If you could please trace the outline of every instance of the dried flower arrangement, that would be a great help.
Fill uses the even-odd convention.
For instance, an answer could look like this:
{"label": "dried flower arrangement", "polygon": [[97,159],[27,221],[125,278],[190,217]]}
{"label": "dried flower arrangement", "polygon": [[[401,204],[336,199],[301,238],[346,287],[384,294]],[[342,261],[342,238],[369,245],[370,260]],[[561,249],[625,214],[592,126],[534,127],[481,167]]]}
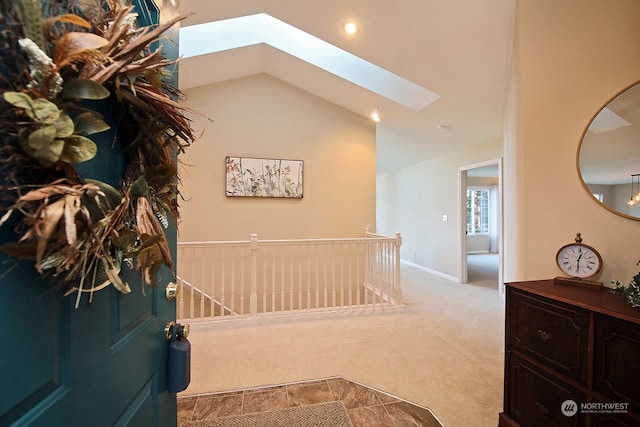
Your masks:
{"label": "dried flower arrangement", "polygon": [[[133,7],[116,0],[70,1],[51,1],[44,5],[38,0],[23,0],[16,3],[3,0],[0,7],[3,25],[0,37],[1,74],[0,127],[0,164],[3,174],[0,184],[0,225],[14,224],[19,241],[3,245],[0,250],[17,259],[33,260],[38,273],[52,279],[55,289],[62,289],[66,296],[77,291],[77,305],[84,293],[91,294],[110,285],[126,294],[131,289],[119,274],[124,265],[137,269],[147,285],[157,286],[156,275],[163,264],[174,270],[164,231],[170,217],[174,222],[178,219],[177,155],[195,140],[185,108],[175,101],[182,94],[164,79],[167,66],[175,62],[166,59],[158,45],[163,34],[186,16],[178,16],[155,27],[138,27]],[[105,182],[81,178],[75,165],[93,158],[99,150],[121,150],[126,160],[126,171],[118,190]],[[120,142],[118,146],[99,146],[90,138],[111,128],[91,107],[96,102],[106,103],[113,112],[115,132]],[[42,14],[41,6],[49,7]]]}

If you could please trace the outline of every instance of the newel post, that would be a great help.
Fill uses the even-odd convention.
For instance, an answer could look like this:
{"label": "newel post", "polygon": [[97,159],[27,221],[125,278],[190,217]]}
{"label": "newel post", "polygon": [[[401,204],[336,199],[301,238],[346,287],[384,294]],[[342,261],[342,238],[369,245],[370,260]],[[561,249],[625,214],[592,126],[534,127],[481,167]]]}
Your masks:
{"label": "newel post", "polygon": [[250,315],[255,316],[257,315],[258,296],[257,295],[257,258],[258,242],[258,238],[257,234],[252,234],[250,240],[251,262],[251,274],[250,307]]}
{"label": "newel post", "polygon": [[396,239],[395,244],[395,285],[394,283],[395,290],[396,304],[402,304],[403,300],[402,289],[400,279],[401,281],[400,270],[400,250],[402,243],[402,237],[398,231],[395,235]]}

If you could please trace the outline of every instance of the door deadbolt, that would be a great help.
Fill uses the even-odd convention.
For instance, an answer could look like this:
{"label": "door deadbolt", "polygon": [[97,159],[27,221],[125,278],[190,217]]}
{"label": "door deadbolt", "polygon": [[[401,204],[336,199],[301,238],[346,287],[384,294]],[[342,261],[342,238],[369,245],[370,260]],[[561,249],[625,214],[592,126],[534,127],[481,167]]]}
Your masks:
{"label": "door deadbolt", "polygon": [[173,282],[169,282],[166,287],[165,292],[166,299],[169,300],[175,299],[178,295],[180,290],[180,286],[177,284]]}

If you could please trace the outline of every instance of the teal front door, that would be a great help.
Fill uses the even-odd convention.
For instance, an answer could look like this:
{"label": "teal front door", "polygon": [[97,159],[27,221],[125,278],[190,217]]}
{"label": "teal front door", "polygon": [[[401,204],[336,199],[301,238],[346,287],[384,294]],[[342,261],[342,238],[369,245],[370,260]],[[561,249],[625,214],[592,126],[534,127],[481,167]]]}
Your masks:
{"label": "teal front door", "polygon": [[[0,255],[0,379],[0,426],[160,426],[176,426],[176,395],[167,391],[167,343],[164,330],[167,323],[175,320],[175,304],[164,297],[167,283],[174,280],[173,273],[164,266],[158,275],[159,286],[154,289],[142,284],[139,273],[123,268],[122,277],[132,287],[129,294],[121,294],[112,286],[99,291],[89,305],[87,298],[75,309],[75,294],[65,297],[55,292],[47,292],[49,284],[35,273],[32,263],[24,262],[19,263]],[[117,187],[123,175],[122,154],[106,151],[82,168],[80,172]],[[142,25],[162,19],[163,10],[152,1],[134,1]],[[2,226],[0,230],[0,244],[16,241],[11,227]],[[175,228],[166,231],[170,249],[175,260]]]}

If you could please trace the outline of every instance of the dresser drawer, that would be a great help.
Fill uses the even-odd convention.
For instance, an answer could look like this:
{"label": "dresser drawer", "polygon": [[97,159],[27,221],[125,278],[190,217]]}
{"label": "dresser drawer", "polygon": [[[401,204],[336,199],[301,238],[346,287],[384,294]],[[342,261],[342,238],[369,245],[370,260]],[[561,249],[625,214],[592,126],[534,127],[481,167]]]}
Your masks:
{"label": "dresser drawer", "polygon": [[[509,390],[508,412],[513,419],[523,426],[584,426],[587,418],[579,409],[580,403],[585,401],[586,395],[541,370],[537,367],[517,357],[512,355],[510,359]],[[569,400],[575,402],[575,414],[571,416],[563,415],[562,410],[563,403]]]}
{"label": "dresser drawer", "polygon": [[510,288],[508,308],[509,346],[535,359],[559,372],[584,384],[587,382],[588,358],[589,312],[578,307],[567,305],[538,296]]}
{"label": "dresser drawer", "polygon": [[640,325],[634,323],[626,322],[603,315],[595,315],[594,354],[594,390],[607,396],[612,400],[623,403],[629,403],[629,409],[638,413],[640,412]]}

